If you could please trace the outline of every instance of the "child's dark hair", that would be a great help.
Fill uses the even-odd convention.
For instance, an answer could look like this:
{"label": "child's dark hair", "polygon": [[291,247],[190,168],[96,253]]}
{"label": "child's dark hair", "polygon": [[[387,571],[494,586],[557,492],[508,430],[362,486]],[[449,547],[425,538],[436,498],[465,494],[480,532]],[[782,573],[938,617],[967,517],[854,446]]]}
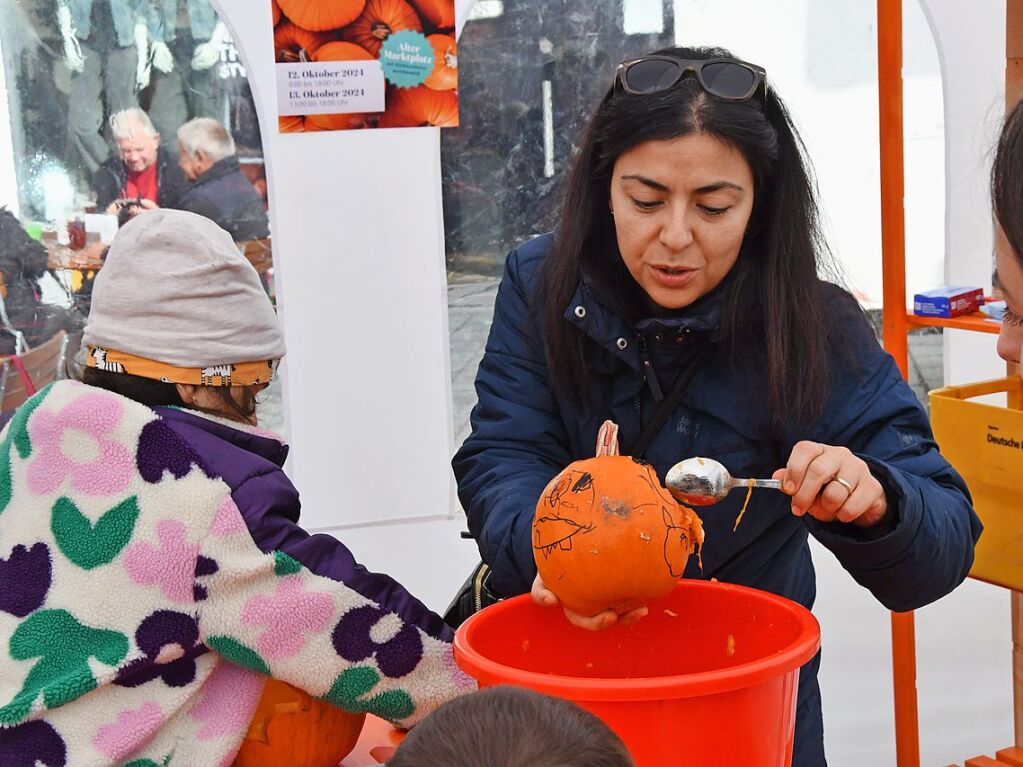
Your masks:
{"label": "child's dark hair", "polygon": [[[184,407],[185,405],[178,392],[175,384],[123,373],[118,373],[91,367],[87,367],[82,370],[81,379],[83,383],[110,391],[149,407],[170,406]],[[247,387],[242,402],[237,402],[232,395],[229,387],[210,387],[216,390],[225,407],[236,413],[244,420],[255,414],[256,405],[255,397]]]}
{"label": "child's dark hair", "polygon": [[600,719],[570,702],[512,686],[501,686],[482,690],[456,699],[442,706],[411,731],[391,759],[386,762],[387,767],[557,767],[634,767],[634,763],[623,743]]}

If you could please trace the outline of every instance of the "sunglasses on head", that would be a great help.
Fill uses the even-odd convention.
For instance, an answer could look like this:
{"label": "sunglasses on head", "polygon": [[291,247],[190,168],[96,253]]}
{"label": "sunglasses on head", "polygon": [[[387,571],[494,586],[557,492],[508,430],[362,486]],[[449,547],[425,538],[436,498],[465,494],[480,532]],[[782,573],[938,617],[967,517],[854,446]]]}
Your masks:
{"label": "sunglasses on head", "polygon": [[615,83],[620,84],[625,92],[634,95],[646,95],[665,91],[678,83],[687,72],[693,72],[702,88],[713,97],[729,101],[745,101],[752,97],[763,83],[766,97],[766,72],[762,67],[732,58],[716,58],[689,60],[655,54],[619,63],[616,72]]}

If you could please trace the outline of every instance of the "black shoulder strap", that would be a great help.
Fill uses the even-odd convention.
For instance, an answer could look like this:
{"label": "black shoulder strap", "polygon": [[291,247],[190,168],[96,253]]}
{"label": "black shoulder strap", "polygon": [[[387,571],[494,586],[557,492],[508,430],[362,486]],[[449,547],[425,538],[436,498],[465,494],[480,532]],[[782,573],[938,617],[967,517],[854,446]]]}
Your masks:
{"label": "black shoulder strap", "polygon": [[650,421],[644,426],[636,442],[626,454],[639,458],[643,457],[645,452],[656,435],[675,409],[677,408],[696,374],[709,357],[713,349],[713,343],[705,342],[694,353],[685,369],[678,375],[671,388],[662,400]]}

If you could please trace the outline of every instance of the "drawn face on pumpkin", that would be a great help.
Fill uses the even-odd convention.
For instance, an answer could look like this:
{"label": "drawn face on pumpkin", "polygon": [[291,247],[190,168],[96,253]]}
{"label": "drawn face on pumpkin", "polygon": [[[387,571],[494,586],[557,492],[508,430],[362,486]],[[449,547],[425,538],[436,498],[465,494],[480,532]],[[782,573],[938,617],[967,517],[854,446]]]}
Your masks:
{"label": "drawn face on pumpkin", "polygon": [[534,556],[543,582],[554,591],[565,606],[581,614],[593,614],[607,608],[633,604],[640,605],[669,591],[683,571],[695,544],[702,542],[699,519],[690,510],[680,507],[661,485],[651,466],[625,456],[604,456],[574,463],[551,481],[537,505],[533,529]]}
{"label": "drawn face on pumpkin", "polygon": [[571,551],[575,536],[591,531],[593,527],[591,520],[595,496],[592,477],[588,472],[565,471],[558,477],[556,482],[541,498],[541,505],[548,511],[535,517],[533,532],[533,548],[548,558],[554,550]]}

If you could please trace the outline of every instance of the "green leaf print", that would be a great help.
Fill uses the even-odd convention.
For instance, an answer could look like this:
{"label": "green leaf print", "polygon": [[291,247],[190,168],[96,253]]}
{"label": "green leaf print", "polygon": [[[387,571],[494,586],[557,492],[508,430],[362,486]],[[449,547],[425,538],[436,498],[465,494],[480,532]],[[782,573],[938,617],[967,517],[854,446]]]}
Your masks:
{"label": "green leaf print", "polygon": [[271,675],[270,668],[257,652],[249,648],[237,640],[227,636],[215,636],[209,638],[205,644],[234,664],[267,676]]}
{"label": "green leaf print", "polygon": [[280,551],[274,551],[273,554],[275,562],[274,569],[276,575],[281,576],[285,576],[299,573],[302,569],[302,564],[288,555]]}
{"label": "green leaf print", "polygon": [[110,562],[118,556],[130,540],[139,511],[137,497],[133,496],[103,514],[94,526],[70,499],[63,497],[57,500],[52,509],[51,528],[58,546],[67,558],[82,569],[90,570]]}
{"label": "green leaf print", "polygon": [[11,472],[11,448],[13,443],[22,459],[26,459],[31,455],[32,447],[27,428],[27,422],[34,410],[38,408],[49,392],[52,383],[35,395],[22,405],[14,415],[8,427],[7,435],[0,444],[0,515],[5,511],[11,500],[12,495]]}
{"label": "green leaf print", "polygon": [[137,759],[123,764],[119,767],[167,767],[170,761],[172,754],[167,754],[160,763],[147,758]]}
{"label": "green leaf print", "polygon": [[41,610],[34,613],[19,625],[10,639],[9,652],[13,660],[39,659],[27,676],[21,689],[10,703],[0,709],[0,725],[8,725],[20,722],[30,711],[41,693],[47,708],[56,708],[96,688],[96,681],[89,666],[90,657],[110,666],[115,666],[127,655],[129,648],[128,638],[119,632],[92,628],[82,624],[70,613],[64,610]]}
{"label": "green leaf print", "polygon": [[388,690],[367,699],[363,698],[382,679],[377,671],[367,666],[348,668],[338,676],[330,690],[322,699],[340,708],[357,713],[368,712],[393,722],[403,720],[415,712],[415,706],[410,695],[403,690]]}

